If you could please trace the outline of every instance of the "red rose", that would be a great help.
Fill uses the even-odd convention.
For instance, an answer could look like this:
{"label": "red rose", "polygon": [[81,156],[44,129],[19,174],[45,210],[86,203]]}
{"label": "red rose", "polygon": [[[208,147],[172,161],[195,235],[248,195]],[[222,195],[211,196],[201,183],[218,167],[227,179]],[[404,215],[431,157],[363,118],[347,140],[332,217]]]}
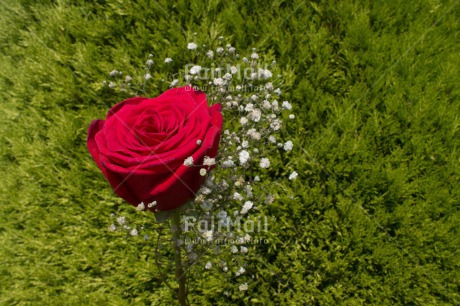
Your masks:
{"label": "red rose", "polygon": [[[146,204],[157,200],[156,210],[164,211],[176,209],[194,197],[204,179],[199,173],[202,168],[210,169],[201,165],[205,156],[216,157],[223,121],[219,103],[208,108],[205,94],[188,87],[174,88],[155,98],[134,97],[121,102],[110,109],[105,120],[94,120],[89,127],[87,141],[89,152],[117,194],[135,207],[142,202]],[[191,156],[194,161],[194,166],[184,166],[184,160]]]}

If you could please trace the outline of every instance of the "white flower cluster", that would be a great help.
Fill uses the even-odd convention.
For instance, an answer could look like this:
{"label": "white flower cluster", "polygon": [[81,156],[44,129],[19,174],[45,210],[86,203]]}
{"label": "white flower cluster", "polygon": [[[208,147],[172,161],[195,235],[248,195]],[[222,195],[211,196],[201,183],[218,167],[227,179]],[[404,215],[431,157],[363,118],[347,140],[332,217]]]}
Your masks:
{"label": "white flower cluster", "polygon": [[[244,257],[249,251],[247,244],[263,234],[256,231],[247,231],[236,226],[236,220],[253,221],[259,217],[259,207],[272,204],[276,197],[270,193],[270,187],[265,185],[265,178],[272,176],[279,163],[276,156],[288,155],[295,148],[291,139],[283,139],[280,133],[295,117],[291,103],[284,98],[280,87],[283,83],[276,67],[276,62],[268,58],[270,65],[264,64],[267,58],[254,50],[245,56],[240,56],[237,49],[229,44],[222,44],[223,39],[219,38],[219,45],[212,47],[189,42],[187,48],[195,61],[184,69],[185,74],[173,74],[176,78],[165,81],[165,87],[174,87],[188,85],[205,92],[208,104],[219,103],[223,106],[224,125],[217,157],[204,156],[201,160],[196,160],[191,156],[185,157],[182,162],[185,167],[197,167],[203,183],[194,200],[183,214],[194,218],[206,226],[196,226],[186,229],[184,219],[182,223],[183,237],[175,243],[184,248],[189,264],[193,263],[205,254],[209,254],[201,267],[208,270],[227,272],[233,271],[237,277],[243,275],[246,271],[235,258]],[[169,64],[173,62],[172,58],[156,61],[149,55],[141,81],[137,85],[141,88],[143,84],[159,77],[151,69],[159,63]],[[130,228],[122,218],[108,228],[113,231],[121,227],[128,231],[128,236],[138,236],[141,228]],[[219,241],[231,241],[235,242],[229,248],[213,247],[201,247],[197,240],[210,244]],[[137,206],[138,211],[154,210],[157,202],[146,204],[142,203]],[[216,254],[225,253],[227,249],[232,261],[218,261]],[[131,76],[126,76],[120,86],[124,88],[132,87],[133,80]],[[291,173],[286,179],[293,182],[299,174],[291,168]],[[109,74],[115,79],[123,74],[115,70]],[[248,290],[248,284],[244,283],[238,286],[241,291]],[[202,146],[202,140],[196,138],[196,146]],[[116,87],[116,82],[105,83],[110,87]]]}
{"label": "white flower cluster", "polygon": [[[128,221],[126,217],[122,216],[115,217],[114,213],[110,216],[115,219],[113,223],[108,227],[108,230],[112,232],[117,231],[125,231],[128,238],[129,237],[135,237],[139,236],[140,232],[144,230],[145,226],[143,225],[136,227],[131,226]],[[145,205],[143,202],[137,205],[136,209],[139,211],[144,211],[145,209]],[[143,236],[144,240],[148,240],[150,238],[149,235],[145,235]],[[156,205],[156,201],[154,204]]]}
{"label": "white flower cluster", "polygon": [[[236,226],[236,220],[256,220],[259,216],[258,206],[269,205],[276,199],[264,183],[264,178],[270,175],[273,167],[279,166],[275,156],[280,156],[278,152],[288,153],[294,149],[294,142],[279,135],[281,130],[295,117],[291,103],[282,97],[281,79],[273,76],[277,74],[276,61],[267,66],[262,63],[265,56],[254,51],[247,56],[241,58],[237,49],[229,44],[211,48],[191,43],[187,47],[196,55],[195,62],[188,67],[182,82],[206,93],[208,102],[219,103],[223,106],[223,111],[225,127],[222,133],[218,156],[214,158],[205,156],[200,166],[190,157],[184,160],[184,165],[188,167],[207,167],[207,173],[204,168],[199,171],[206,179],[198,193],[190,210],[190,215],[206,224],[214,224],[209,228],[194,228],[184,233],[186,242],[198,237],[208,243],[231,240],[239,242],[227,248],[214,247],[208,250],[209,256],[202,266],[207,270],[226,272],[233,270],[236,276],[242,276],[246,270],[239,265],[232,268],[231,264],[241,263],[240,257],[244,258],[249,251],[247,243],[264,233],[248,232]],[[184,244],[185,251],[190,262],[199,257],[201,247],[196,243]],[[227,249],[233,259],[230,263],[217,260]],[[293,181],[298,177],[297,172],[293,171],[286,179]],[[248,290],[248,283],[244,283],[239,286],[240,291]],[[174,80],[172,86],[178,86],[181,81]],[[214,171],[209,172],[209,167],[215,167]]]}

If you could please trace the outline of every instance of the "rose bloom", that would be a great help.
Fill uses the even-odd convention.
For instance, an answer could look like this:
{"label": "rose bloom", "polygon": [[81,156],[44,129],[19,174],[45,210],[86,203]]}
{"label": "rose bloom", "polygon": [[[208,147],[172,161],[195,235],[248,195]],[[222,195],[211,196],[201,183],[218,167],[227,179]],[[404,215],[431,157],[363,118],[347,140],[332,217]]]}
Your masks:
{"label": "rose bloom", "polygon": [[[142,202],[147,203],[157,200],[157,205],[153,208],[163,211],[173,210],[181,206],[193,198],[205,179],[200,173],[201,169],[211,170],[212,166],[203,166],[204,156],[214,158],[217,154],[223,120],[220,103],[209,107],[204,93],[188,87],[170,89],[156,98],[134,97],[121,102],[110,109],[105,120],[94,120],[89,127],[87,141],[88,149],[96,163],[112,187],[115,193],[134,206]],[[193,160],[193,166],[184,166],[184,160],[191,156]]]}

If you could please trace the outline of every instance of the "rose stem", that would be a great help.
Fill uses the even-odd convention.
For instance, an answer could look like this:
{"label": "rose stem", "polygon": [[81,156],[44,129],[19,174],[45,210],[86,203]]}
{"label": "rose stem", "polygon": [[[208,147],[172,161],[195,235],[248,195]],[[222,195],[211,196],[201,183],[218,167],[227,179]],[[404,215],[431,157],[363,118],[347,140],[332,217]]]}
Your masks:
{"label": "rose stem", "polygon": [[175,254],[175,261],[176,269],[175,271],[176,279],[179,285],[179,289],[177,298],[181,306],[186,306],[187,293],[186,290],[186,276],[182,266],[181,251],[180,247],[177,243],[181,236],[180,219],[180,213],[176,213],[172,216],[171,223],[171,229],[173,236],[173,243]]}

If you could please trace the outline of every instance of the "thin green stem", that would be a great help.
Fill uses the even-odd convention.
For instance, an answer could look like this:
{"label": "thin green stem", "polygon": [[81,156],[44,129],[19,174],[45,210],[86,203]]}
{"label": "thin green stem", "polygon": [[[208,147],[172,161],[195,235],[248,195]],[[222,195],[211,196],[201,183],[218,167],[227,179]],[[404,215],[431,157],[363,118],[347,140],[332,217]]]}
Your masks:
{"label": "thin green stem", "polygon": [[175,272],[177,283],[178,281],[179,288],[177,297],[180,305],[182,306],[186,306],[187,304],[186,276],[182,264],[181,251],[180,247],[177,243],[181,236],[180,219],[180,213],[178,212],[172,216],[171,223],[171,230],[173,237],[173,242],[175,257],[175,263],[176,267]]}

